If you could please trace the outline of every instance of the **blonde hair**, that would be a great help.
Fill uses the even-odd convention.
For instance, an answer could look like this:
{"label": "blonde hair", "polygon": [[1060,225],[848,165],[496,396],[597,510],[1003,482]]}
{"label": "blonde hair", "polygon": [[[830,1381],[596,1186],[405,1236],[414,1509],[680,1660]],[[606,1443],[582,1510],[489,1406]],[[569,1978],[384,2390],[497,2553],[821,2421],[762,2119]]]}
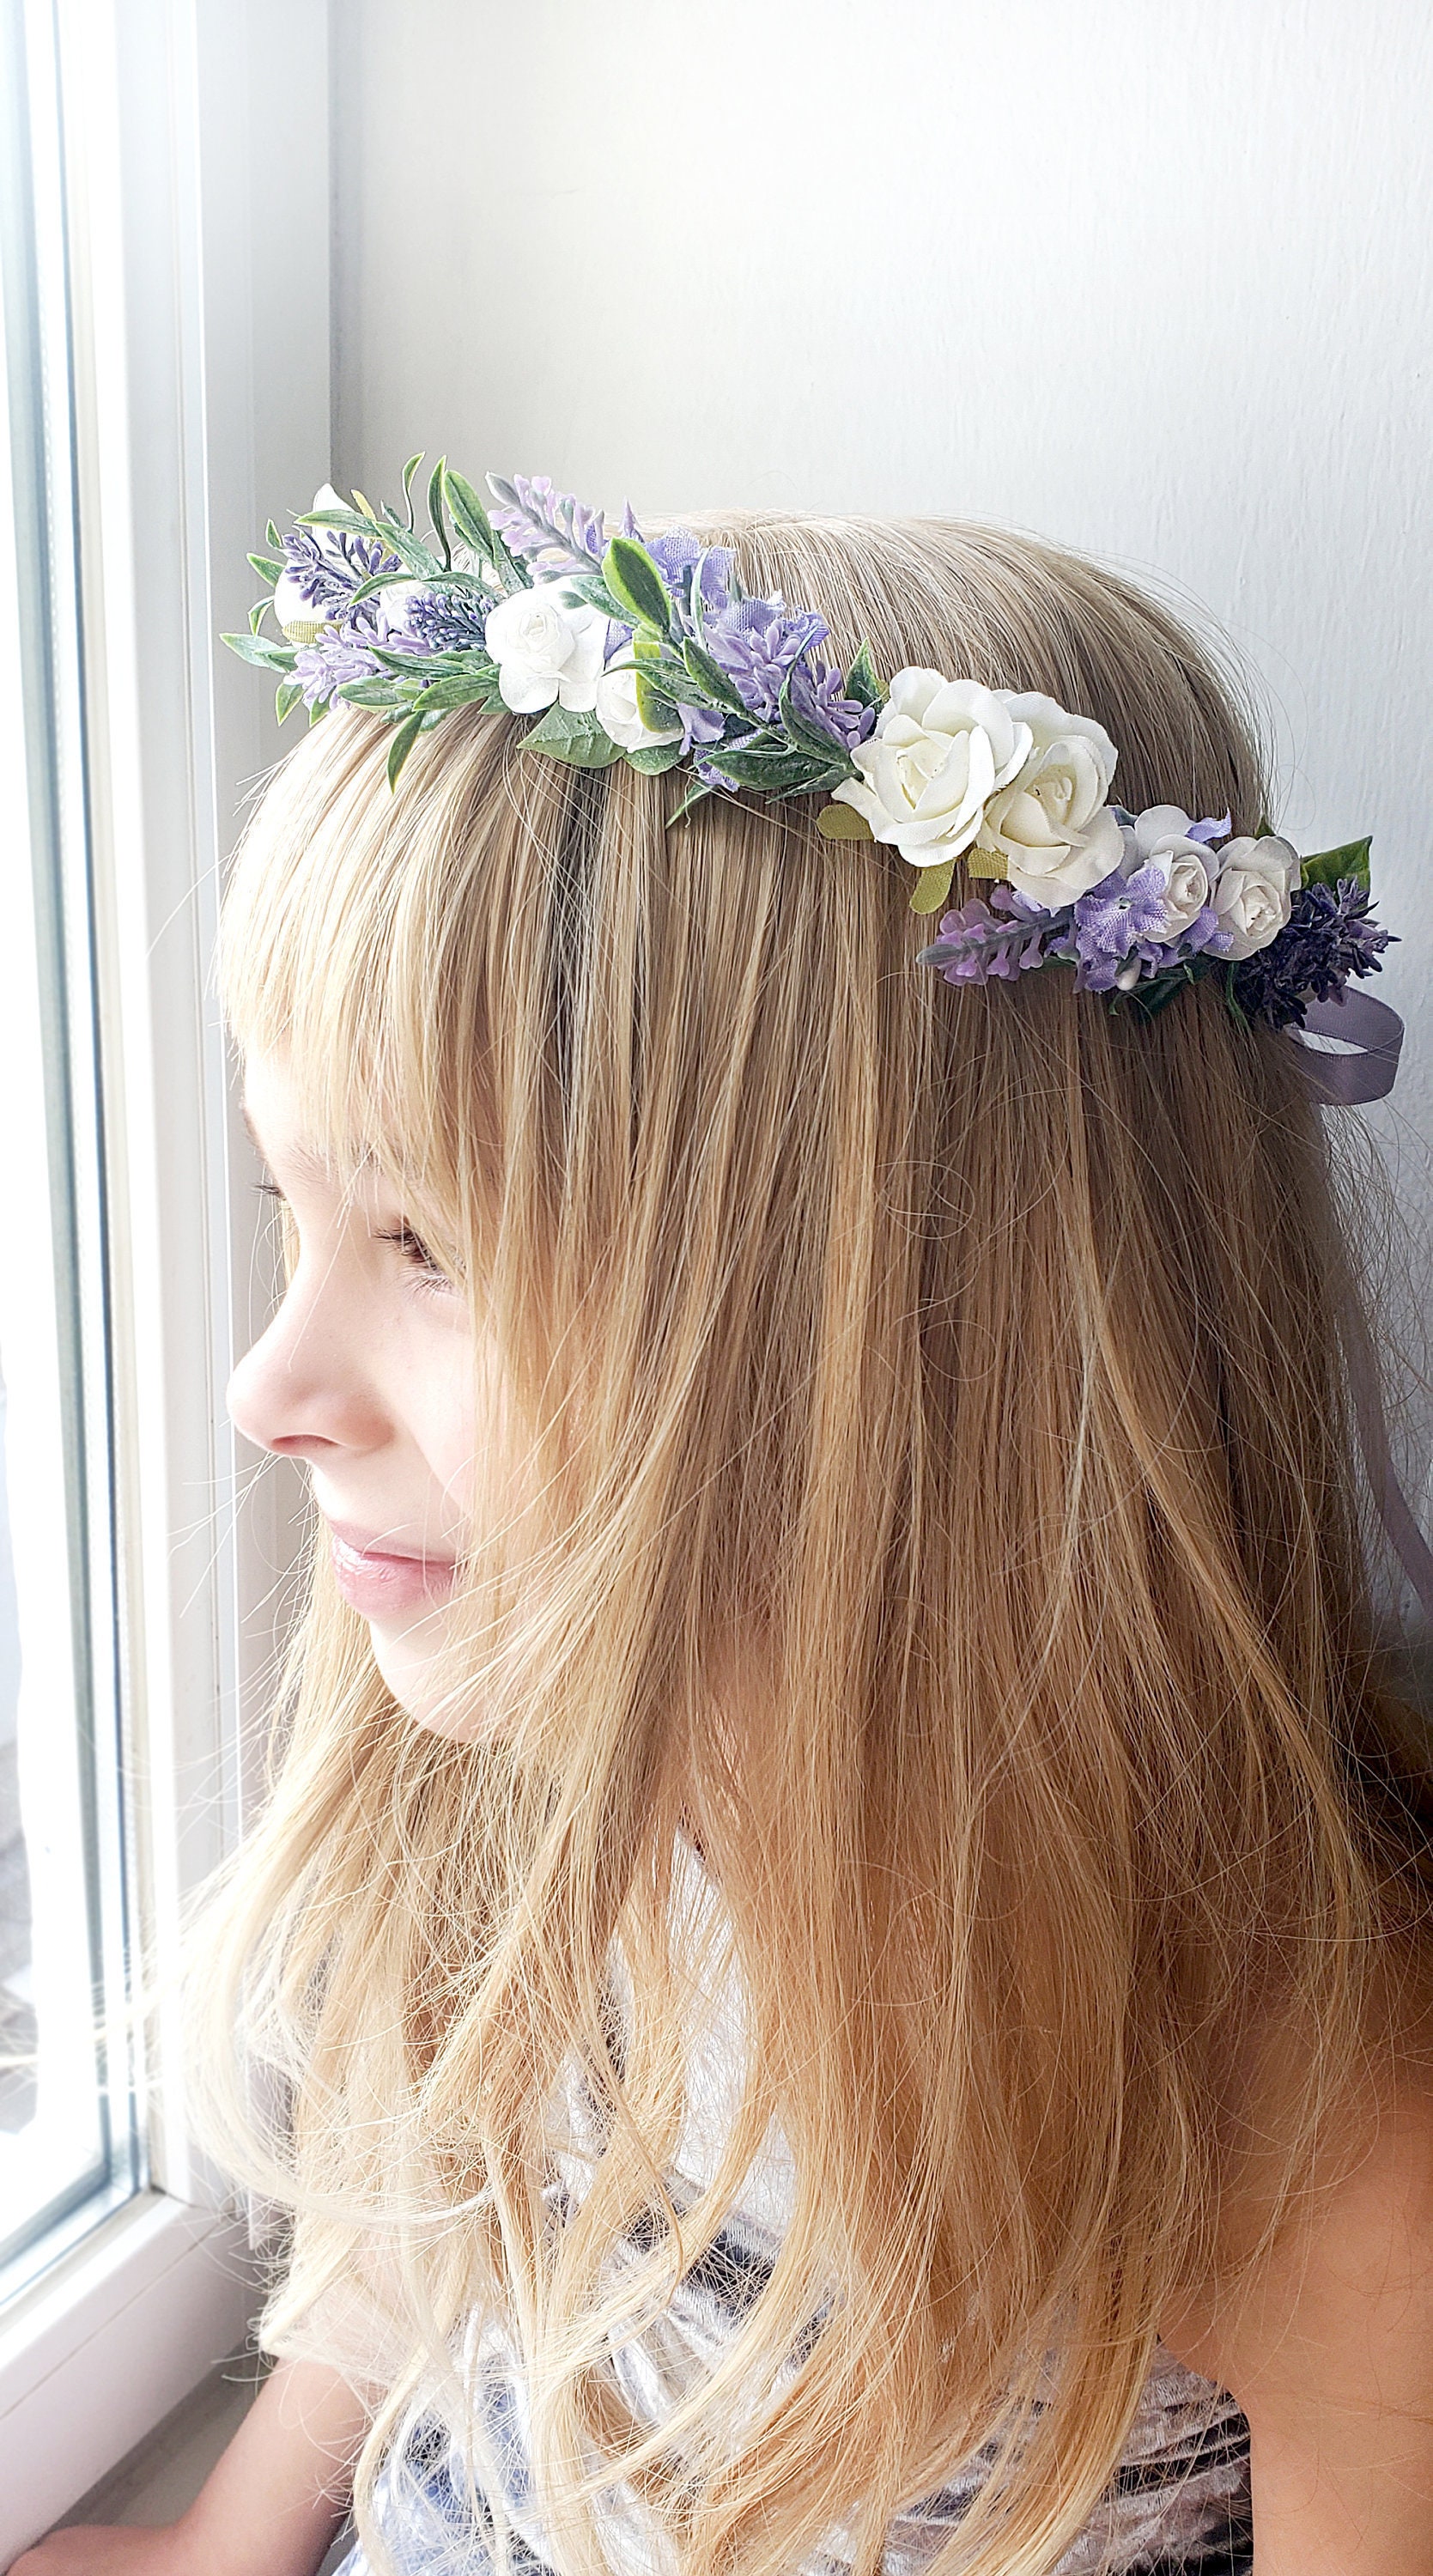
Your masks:
{"label": "blonde hair", "polygon": [[[590,2501],[604,2481],[630,2478],[692,2572],[783,2569],[844,2528],[859,2569],[876,2568],[889,2516],[987,2440],[993,2475],[944,2560],[987,2575],[1053,2567],[1110,2478],[1165,2315],[1223,2256],[1239,2130],[1237,2070],[1275,2026],[1299,2075],[1279,2113],[1272,2226],[1360,2059],[1379,1955],[1419,1920],[1427,1802],[1406,1719],[1381,1678],[1363,1577],[1345,1379],[1358,1312],[1329,1153],[1290,1041],[1240,1026],[1212,978],[1146,1024],[1046,973],[971,991],[915,968],[909,870],[891,850],[822,843],[806,806],[708,803],[671,831],[674,780],[575,772],[521,749],[511,721],[462,711],[422,742],[391,797],[383,725],[347,710],[322,724],[275,773],[250,824],[227,897],[223,983],[239,1043],[286,1053],[318,1134],[382,1162],[463,1276],[504,1357],[504,1453],[530,1507],[476,1537],[454,1701],[482,1713],[468,1741],[402,1719],[319,1550],[282,1700],[273,1800],[209,1920],[200,1975],[212,2114],[234,2167],[293,2213],[290,2261],[266,2333],[283,2350],[343,2291],[391,2337],[359,2505],[401,2408],[478,2307],[504,2314],[527,2369],[544,2518],[563,2568],[600,2566]],[[1251,732],[1218,668],[1171,614],[1107,571],[1024,538],[943,523],[745,518],[720,526],[750,587],[820,607],[842,648],[1047,693],[1102,722],[1120,747],[1119,793],[1257,825],[1267,793]],[[777,2264],[711,2380],[654,2432],[623,2412],[606,2359],[707,2247],[775,2121],[792,2150],[796,2198]],[[689,2210],[667,2198],[694,2016],[718,1979],[717,1935],[675,1902],[672,1855],[689,1838],[715,1883],[751,2039],[721,2168]],[[552,2101],[575,2063],[605,2126],[589,2189],[560,2230],[549,2221]],[[614,2286],[603,2257],[643,2224],[645,2252]]]}

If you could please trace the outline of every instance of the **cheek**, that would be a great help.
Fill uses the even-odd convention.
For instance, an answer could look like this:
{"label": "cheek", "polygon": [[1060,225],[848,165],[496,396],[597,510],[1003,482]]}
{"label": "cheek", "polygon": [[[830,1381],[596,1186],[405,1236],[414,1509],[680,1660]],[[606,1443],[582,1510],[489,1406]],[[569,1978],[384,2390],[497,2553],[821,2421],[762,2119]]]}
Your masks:
{"label": "cheek", "polygon": [[429,1470],[445,1496],[447,1525],[458,1540],[487,1517],[497,1499],[491,1487],[503,1446],[504,1416],[500,1375],[495,1352],[484,1342],[476,1348],[465,1338],[460,1346],[446,1352],[423,1372],[421,1403],[414,1427]]}

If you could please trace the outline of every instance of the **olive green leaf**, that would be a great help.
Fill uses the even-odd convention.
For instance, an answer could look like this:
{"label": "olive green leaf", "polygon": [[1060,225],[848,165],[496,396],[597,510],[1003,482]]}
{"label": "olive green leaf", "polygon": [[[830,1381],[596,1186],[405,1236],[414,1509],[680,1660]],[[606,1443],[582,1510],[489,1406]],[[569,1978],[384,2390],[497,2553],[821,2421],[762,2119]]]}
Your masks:
{"label": "olive green leaf", "polygon": [[953,857],[919,870],[916,888],[912,896],[909,908],[912,912],[925,915],[938,911],[945,902],[950,890],[955,862]]}
{"label": "olive green leaf", "polygon": [[1323,885],[1333,890],[1343,880],[1355,882],[1366,893],[1370,892],[1371,880],[1370,863],[1371,835],[1301,860],[1302,883]]}
{"label": "olive green leaf", "polygon": [[647,550],[634,539],[618,535],[609,542],[602,562],[602,574],[608,590],[622,604],[625,615],[652,624],[665,633],[670,627],[671,601],[657,565]]}
{"label": "olive green leaf", "polygon": [[575,712],[554,704],[524,738],[523,745],[582,769],[603,769],[622,756],[620,747],[612,741],[592,712]]}

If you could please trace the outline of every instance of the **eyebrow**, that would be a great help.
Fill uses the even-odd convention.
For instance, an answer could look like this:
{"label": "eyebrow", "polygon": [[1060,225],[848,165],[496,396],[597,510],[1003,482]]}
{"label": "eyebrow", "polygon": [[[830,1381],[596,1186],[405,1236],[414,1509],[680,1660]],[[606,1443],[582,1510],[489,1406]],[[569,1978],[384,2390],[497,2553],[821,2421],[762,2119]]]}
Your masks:
{"label": "eyebrow", "polygon": [[[285,1160],[312,1177],[331,1183],[335,1177],[335,1169],[331,1160],[313,1149],[296,1143],[287,1149]],[[245,1100],[241,1096],[239,1105],[244,1127],[260,1159],[268,1166],[271,1159],[257,1131]]]}

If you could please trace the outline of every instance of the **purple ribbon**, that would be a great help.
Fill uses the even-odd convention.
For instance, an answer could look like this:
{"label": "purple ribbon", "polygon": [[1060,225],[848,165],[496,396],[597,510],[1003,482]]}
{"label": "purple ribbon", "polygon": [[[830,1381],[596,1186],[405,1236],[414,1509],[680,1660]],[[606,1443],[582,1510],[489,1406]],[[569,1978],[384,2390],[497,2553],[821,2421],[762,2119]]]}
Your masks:
{"label": "purple ribbon", "polygon": [[1354,1051],[1346,1055],[1313,1048],[1305,1049],[1309,1077],[1316,1094],[1328,1105],[1359,1106],[1386,1096],[1394,1084],[1404,1032],[1404,1023],[1394,1009],[1366,993],[1350,993],[1346,987],[1324,1002],[1312,1001],[1306,1006],[1304,1026],[1307,1034],[1346,1041]]}
{"label": "purple ribbon", "polygon": [[[1305,1033],[1342,1040],[1354,1051],[1345,1054],[1305,1047],[1305,1062],[1313,1091],[1323,1105],[1359,1106],[1386,1096],[1394,1084],[1404,1032],[1401,1016],[1371,995],[1343,989],[1325,1002],[1310,1002],[1305,1011]],[[1433,1627],[1433,1555],[1397,1479],[1371,1351],[1356,1345],[1350,1369],[1351,1394],[1369,1483],[1386,1534],[1429,1623]]]}

